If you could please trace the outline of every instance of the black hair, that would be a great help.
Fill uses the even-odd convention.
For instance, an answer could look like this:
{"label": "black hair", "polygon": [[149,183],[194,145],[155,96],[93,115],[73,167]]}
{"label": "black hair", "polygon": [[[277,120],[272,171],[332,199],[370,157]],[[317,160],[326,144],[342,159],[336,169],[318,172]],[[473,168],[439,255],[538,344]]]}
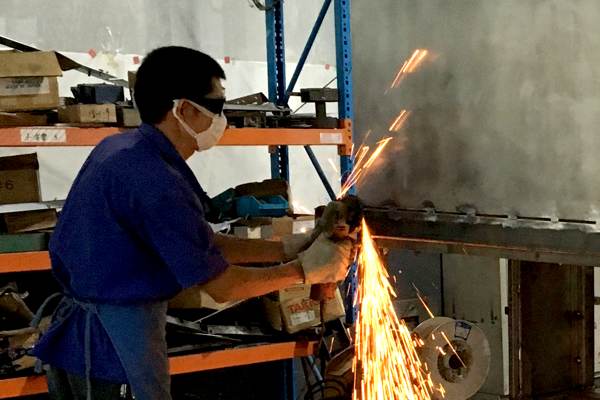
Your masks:
{"label": "black hair", "polygon": [[158,48],[150,52],[144,59],[137,72],[134,88],[134,99],[143,122],[154,124],[161,122],[173,106],[173,100],[182,98],[195,99],[203,97],[213,91],[213,78],[225,79],[225,74],[218,62],[205,53],[189,48],[177,46],[167,46]]}

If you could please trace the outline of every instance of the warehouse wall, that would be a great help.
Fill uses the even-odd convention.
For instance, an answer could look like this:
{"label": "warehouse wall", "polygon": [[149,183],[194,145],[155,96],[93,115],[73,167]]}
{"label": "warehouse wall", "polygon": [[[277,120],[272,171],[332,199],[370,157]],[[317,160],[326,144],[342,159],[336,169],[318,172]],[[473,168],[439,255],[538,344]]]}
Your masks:
{"label": "warehouse wall", "polygon": [[[138,67],[135,56],[143,55],[157,46],[173,44],[195,47],[210,54],[222,63],[228,78],[225,83],[227,96],[232,98],[260,91],[267,93],[267,79],[264,13],[254,8],[245,0],[151,0],[112,0],[101,2],[93,0],[66,0],[61,2],[0,0],[3,11],[0,17],[0,34],[42,49],[54,49],[65,52],[78,61],[126,79],[127,71]],[[268,178],[270,174],[269,156],[265,147],[218,148],[193,156],[189,163],[206,190],[212,195],[239,183]],[[47,200],[65,197],[76,173],[91,149],[39,148],[43,198]],[[335,51],[333,27],[333,9],[329,12],[297,87],[321,87],[335,77]],[[290,76],[321,5],[321,0],[290,1],[285,5],[287,59]],[[328,197],[302,148],[291,148],[291,180],[294,199],[300,209],[311,209],[326,202]],[[332,147],[314,149],[335,189],[339,187],[337,148]],[[60,91],[64,97],[70,94],[69,88],[77,83],[95,81],[71,70],[61,78]],[[0,155],[35,151],[31,149],[0,149]],[[301,103],[292,97],[290,105],[293,109]],[[338,111],[333,103],[327,110],[333,114]],[[313,112],[315,107],[307,106],[301,112]],[[224,63],[225,57],[229,57],[230,63]]]}
{"label": "warehouse wall", "polygon": [[[377,2],[353,1],[352,15],[356,125],[358,134],[372,128],[374,137],[384,135],[400,109],[413,111],[385,163],[361,191],[370,203],[392,202],[402,207],[421,208],[424,201],[431,201],[438,210],[451,211],[462,205],[472,205],[481,213],[600,221],[600,187],[596,182],[600,173],[598,127],[600,123],[600,3],[596,0],[516,0],[494,1],[466,0],[381,0]],[[386,92],[402,64],[417,47],[431,52],[422,67],[406,77],[398,88]]]}

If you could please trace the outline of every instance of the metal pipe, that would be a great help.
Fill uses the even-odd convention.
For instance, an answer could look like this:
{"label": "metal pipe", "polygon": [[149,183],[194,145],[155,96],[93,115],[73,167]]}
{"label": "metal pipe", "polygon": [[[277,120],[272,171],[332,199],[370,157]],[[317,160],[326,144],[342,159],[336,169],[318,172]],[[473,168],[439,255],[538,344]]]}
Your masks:
{"label": "metal pipe", "polygon": [[290,95],[293,90],[309,54],[313,44],[319,31],[325,16],[328,10],[332,0],[325,0],[316,20],[299,60],[288,86],[285,95],[283,104],[287,104]]}
{"label": "metal pipe", "polygon": [[336,199],[337,197],[330,184],[318,160],[311,147],[305,144],[304,148],[311,162],[323,184],[329,196],[332,201]]}

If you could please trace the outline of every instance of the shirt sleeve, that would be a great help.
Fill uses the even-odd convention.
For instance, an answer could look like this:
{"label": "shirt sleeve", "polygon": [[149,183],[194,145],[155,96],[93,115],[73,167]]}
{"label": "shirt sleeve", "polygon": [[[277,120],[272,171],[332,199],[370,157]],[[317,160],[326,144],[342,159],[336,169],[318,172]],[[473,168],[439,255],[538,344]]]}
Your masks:
{"label": "shirt sleeve", "polygon": [[120,189],[126,188],[128,194],[126,204],[120,203],[117,208],[125,210],[119,214],[128,228],[133,230],[133,234],[139,237],[141,244],[159,257],[175,277],[183,289],[209,281],[224,271],[229,264],[214,243],[214,235],[210,226],[205,219],[201,204],[193,192],[177,185],[169,185],[167,190],[162,184],[142,190],[139,184],[129,182],[129,188],[118,182]]}

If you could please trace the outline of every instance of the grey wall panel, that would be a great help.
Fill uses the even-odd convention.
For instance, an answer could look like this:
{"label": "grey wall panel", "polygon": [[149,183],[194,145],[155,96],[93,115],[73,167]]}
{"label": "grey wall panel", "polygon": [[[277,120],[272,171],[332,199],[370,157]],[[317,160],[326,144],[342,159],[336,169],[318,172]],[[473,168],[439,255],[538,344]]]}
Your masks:
{"label": "grey wall panel", "polygon": [[[479,212],[493,214],[597,220],[600,207],[600,90],[600,2],[596,0],[421,0],[355,0],[352,5],[357,134],[373,129],[369,140],[385,135],[391,122],[401,109],[411,110],[412,114],[376,172],[360,186],[360,194],[371,204],[390,202],[405,208],[421,208],[424,201],[432,201],[438,210],[451,211],[464,204],[474,205]],[[427,48],[432,54],[419,70],[407,77],[398,88],[385,93],[401,63],[417,48]]]}

